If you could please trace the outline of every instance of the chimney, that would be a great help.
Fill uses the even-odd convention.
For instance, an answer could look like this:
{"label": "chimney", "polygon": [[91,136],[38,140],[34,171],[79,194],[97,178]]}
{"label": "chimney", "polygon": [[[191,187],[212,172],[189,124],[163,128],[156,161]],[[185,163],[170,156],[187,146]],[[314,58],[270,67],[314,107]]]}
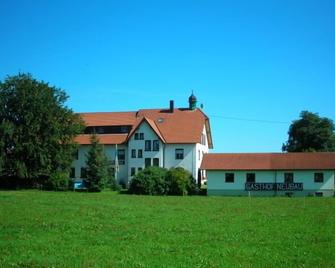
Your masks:
{"label": "chimney", "polygon": [[170,100],[170,113],[173,113],[174,111],[174,101],[172,100]]}

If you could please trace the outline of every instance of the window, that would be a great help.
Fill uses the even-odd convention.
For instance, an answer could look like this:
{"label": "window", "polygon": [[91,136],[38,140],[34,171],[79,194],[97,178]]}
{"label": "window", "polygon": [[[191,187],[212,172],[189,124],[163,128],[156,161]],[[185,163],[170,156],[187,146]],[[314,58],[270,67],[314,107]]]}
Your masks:
{"label": "window", "polygon": [[184,149],[175,149],[175,159],[180,160],[180,159],[184,159]]}
{"label": "window", "polygon": [[139,167],[138,169],[138,173],[139,172],[143,170],[142,167]]}
{"label": "window", "polygon": [[138,158],[142,158],[143,156],[143,151],[144,150],[140,149],[138,151]]}
{"label": "window", "polygon": [[134,158],[136,158],[136,150],[134,149],[132,149],[131,153],[131,157]]}
{"label": "window", "polygon": [[158,168],[159,164],[159,158],[153,158],[153,166],[157,166]]}
{"label": "window", "polygon": [[225,173],[225,182],[228,183],[234,183],[234,173]]}
{"label": "window", "polygon": [[152,166],[151,165],[151,158],[145,158],[145,168]]}
{"label": "window", "polygon": [[159,151],[159,140],[154,140],[153,143],[153,151]]}
{"label": "window", "polygon": [[104,134],[105,132],[105,131],[104,127],[97,127],[96,130],[97,133],[100,134]]}
{"label": "window", "polygon": [[201,136],[201,143],[202,145],[206,145],[206,136],[207,135],[203,134]]}
{"label": "window", "polygon": [[144,133],[139,133],[139,138],[140,140],[144,140]]}
{"label": "window", "polygon": [[125,150],[123,149],[118,149],[118,161],[119,165],[124,165],[125,163]]}
{"label": "window", "polygon": [[75,178],[75,168],[72,167],[70,171],[70,178]]}
{"label": "window", "polygon": [[324,181],[324,174],[322,173],[314,173],[314,182],[317,183],[323,183]]}
{"label": "window", "polygon": [[320,197],[324,196],[323,195],[323,192],[315,192],[315,196]]}
{"label": "window", "polygon": [[128,131],[128,127],[126,126],[121,126],[120,128],[120,132],[123,133],[127,133]]}
{"label": "window", "polygon": [[134,139],[137,140],[139,140],[139,133],[135,133]]}
{"label": "window", "polygon": [[246,176],[246,182],[249,183],[255,183],[255,173],[247,173]]}
{"label": "window", "polygon": [[151,151],[151,141],[150,140],[146,140],[145,143],[145,151]]}
{"label": "window", "polygon": [[135,167],[131,167],[131,176],[134,176],[136,171]]}
{"label": "window", "polygon": [[81,168],[81,178],[87,178],[87,169],[85,168]]}
{"label": "window", "polygon": [[73,152],[73,158],[74,160],[78,160],[79,158],[79,150],[77,150]]}
{"label": "window", "polygon": [[293,183],[294,178],[293,173],[284,173],[284,182],[287,183]]}

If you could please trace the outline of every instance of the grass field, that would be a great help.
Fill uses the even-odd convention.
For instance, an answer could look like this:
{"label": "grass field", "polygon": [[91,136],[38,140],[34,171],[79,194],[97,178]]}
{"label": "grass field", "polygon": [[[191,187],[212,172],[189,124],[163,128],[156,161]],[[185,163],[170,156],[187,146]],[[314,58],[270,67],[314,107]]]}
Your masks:
{"label": "grass field", "polygon": [[112,192],[88,193],[23,191],[0,191],[0,267],[230,267],[234,266],[249,267],[335,267],[335,198],[262,198],[232,197],[159,197],[122,195]]}

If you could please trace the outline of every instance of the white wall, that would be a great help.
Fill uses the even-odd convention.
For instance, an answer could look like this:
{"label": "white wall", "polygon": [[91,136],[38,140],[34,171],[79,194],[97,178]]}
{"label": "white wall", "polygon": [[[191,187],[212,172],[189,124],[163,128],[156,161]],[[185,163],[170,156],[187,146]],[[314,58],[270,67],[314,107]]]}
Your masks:
{"label": "white wall", "polygon": [[[148,124],[147,122],[143,122],[138,128],[135,133],[144,133],[144,140],[135,140],[135,135],[133,134],[128,143],[128,170],[127,177],[129,181],[131,178],[131,168],[135,166],[137,172],[139,167],[144,169],[145,165],[145,158],[151,158],[151,163],[153,158],[159,158],[159,166],[163,168],[163,145],[160,139]],[[153,147],[152,140],[159,140],[159,151],[152,151]],[[145,140],[151,140],[151,151],[145,151]],[[131,158],[131,153],[132,149],[136,149],[136,158]],[[139,149],[142,149],[143,153],[143,158],[137,158]]]}
{"label": "white wall", "polygon": [[[195,144],[166,144],[165,147],[165,168],[181,167],[189,171],[193,176],[194,177],[196,176],[196,172],[195,168],[196,168],[195,162],[196,146]],[[175,159],[175,150],[178,149],[184,149],[184,159]]]}
{"label": "white wall", "polygon": [[[207,171],[207,183],[208,195],[216,194],[229,195],[245,195],[249,193],[245,191],[246,173],[256,173],[256,182],[265,183],[279,183],[284,182],[284,173],[291,172],[294,174],[294,183],[303,183],[303,191],[301,192],[297,191],[293,193],[297,195],[303,194],[302,195],[314,194],[316,192],[322,192],[326,196],[332,196],[334,193],[334,171],[330,170],[321,170],[283,171],[225,171]],[[324,174],[324,183],[314,183],[314,173],[321,172]],[[225,173],[234,173],[235,178],[234,183],[225,183]],[[264,191],[260,192],[250,192],[256,195],[272,195],[275,193],[270,191],[268,192]],[[277,194],[285,194],[285,191],[277,191]]]}
{"label": "white wall", "polygon": [[[79,145],[78,155],[78,159],[74,161],[73,161],[72,165],[75,169],[75,178],[81,178],[81,169],[82,167],[86,167],[86,163],[88,151],[90,150],[91,145],[81,145],[80,147]],[[128,158],[127,146],[123,145],[118,145],[117,148],[120,149],[125,149],[126,158],[125,161],[125,165],[119,165],[118,181],[124,181],[127,177],[128,166],[127,163],[128,161],[127,156]],[[104,145],[104,149],[107,156],[110,161],[114,161],[115,159],[115,145]]]}
{"label": "white wall", "polygon": [[[196,154],[195,161],[196,173],[200,168],[200,166],[202,162],[203,156],[205,154],[209,152],[208,142],[208,138],[206,133],[206,129],[205,125],[204,125],[202,133],[204,135],[205,139],[205,144],[197,143],[196,146]],[[204,178],[206,176],[204,171],[205,170],[201,171],[203,175],[202,177]],[[198,177],[193,177],[196,178]]]}

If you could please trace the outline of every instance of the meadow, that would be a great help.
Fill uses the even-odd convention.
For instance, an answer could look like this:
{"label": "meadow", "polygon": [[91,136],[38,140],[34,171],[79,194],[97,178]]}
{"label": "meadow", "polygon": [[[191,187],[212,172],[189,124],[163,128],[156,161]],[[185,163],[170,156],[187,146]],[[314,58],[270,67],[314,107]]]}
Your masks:
{"label": "meadow", "polygon": [[0,267],[335,267],[335,198],[290,198],[284,197],[268,198],[190,196],[192,197],[144,196],[123,195],[114,192],[90,193],[56,192],[30,191],[0,191]]}

